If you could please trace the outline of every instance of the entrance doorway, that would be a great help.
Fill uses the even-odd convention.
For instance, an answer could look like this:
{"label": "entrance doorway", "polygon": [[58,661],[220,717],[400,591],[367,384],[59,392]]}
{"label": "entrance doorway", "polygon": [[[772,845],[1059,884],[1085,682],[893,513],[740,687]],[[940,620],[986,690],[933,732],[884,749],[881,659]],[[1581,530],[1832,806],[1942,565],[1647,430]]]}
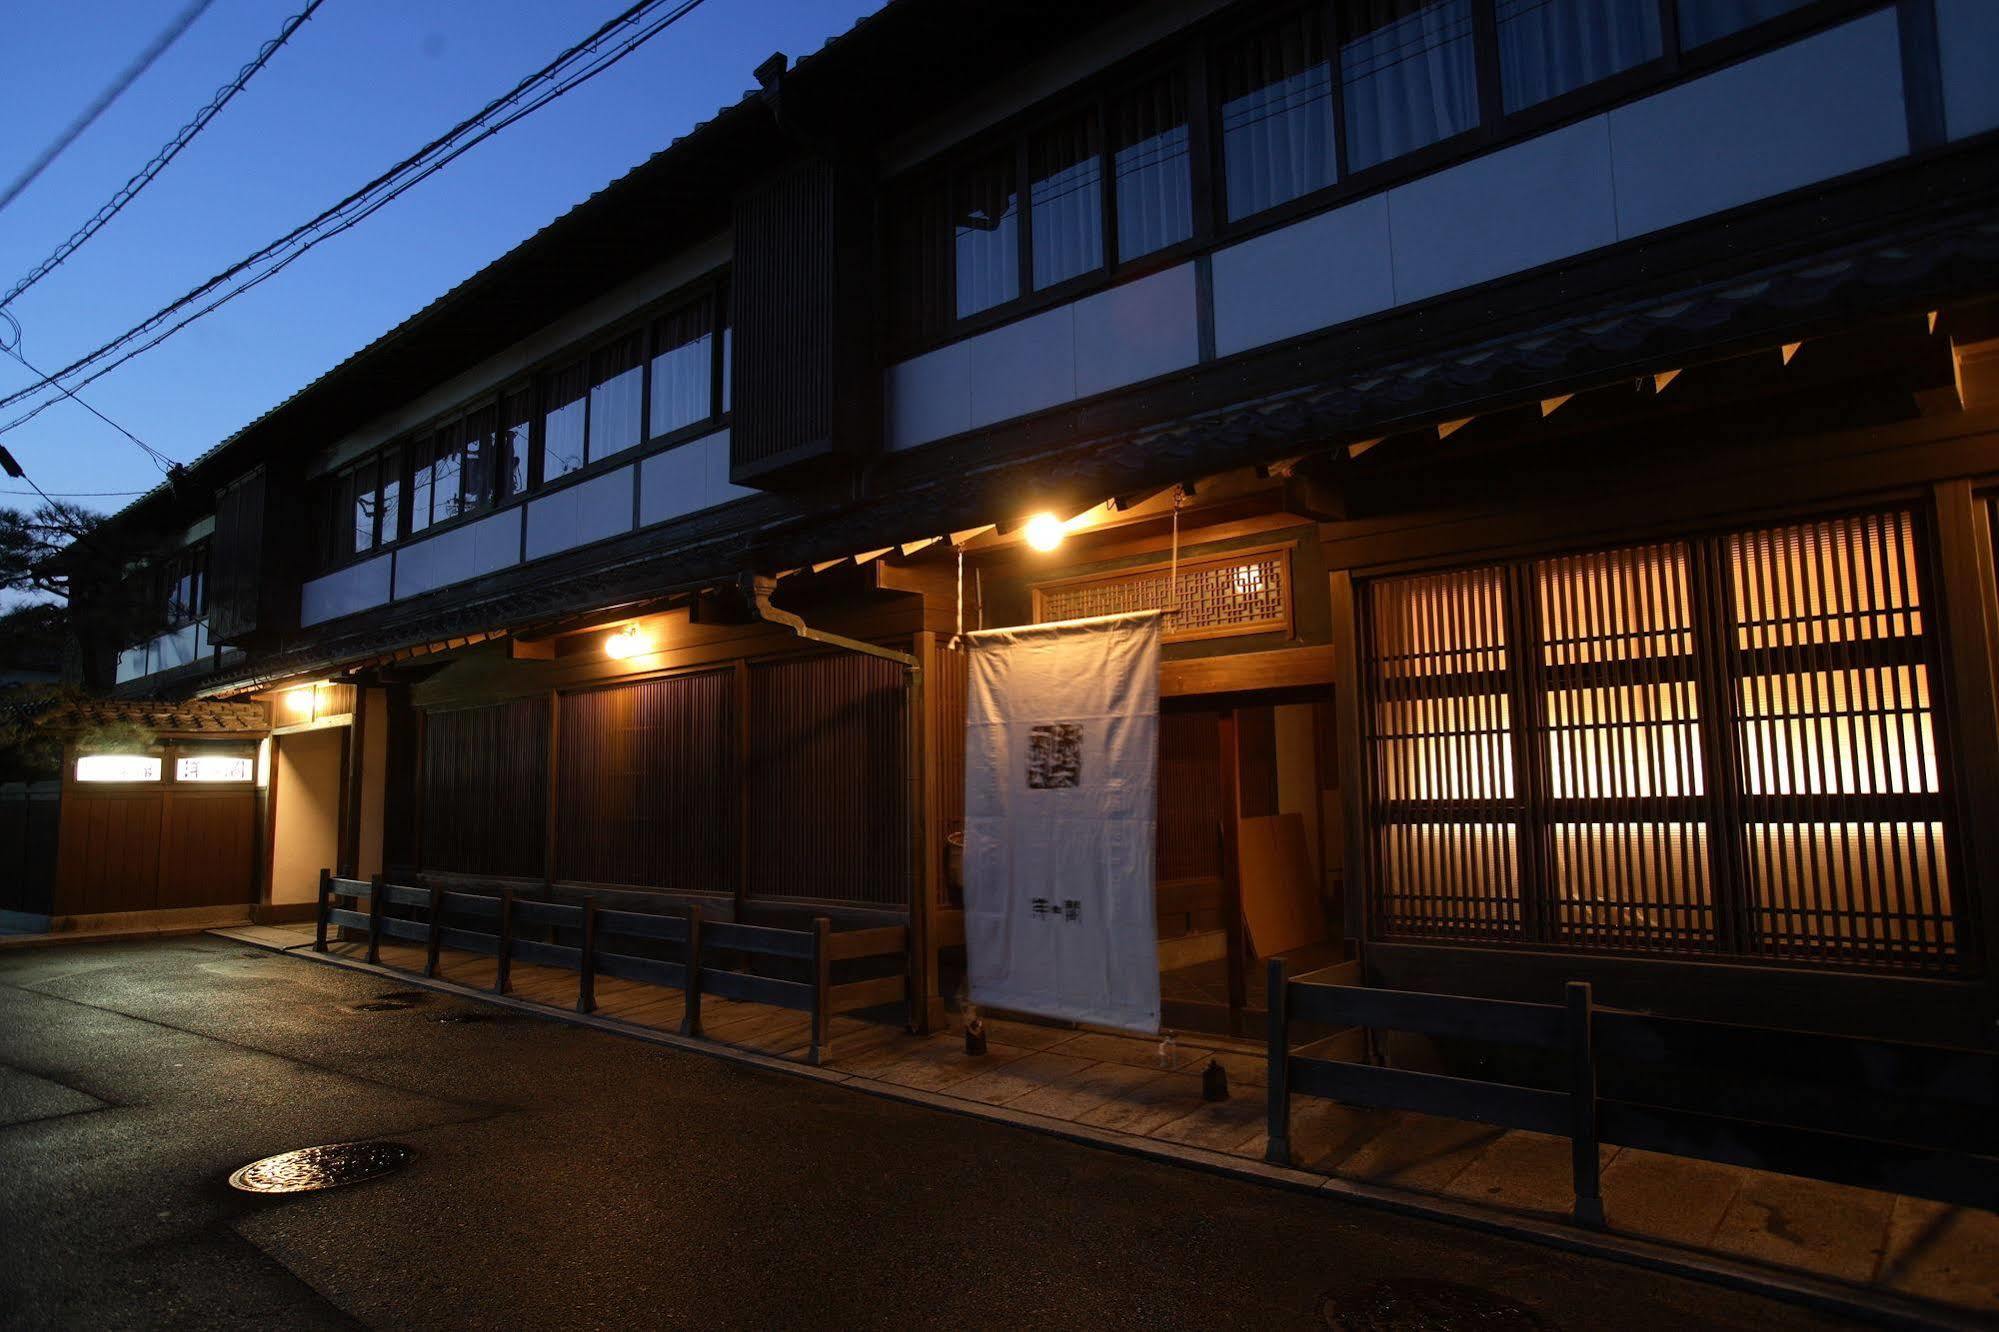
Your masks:
{"label": "entrance doorway", "polygon": [[270,797],[274,805],[269,904],[274,907],[316,902],[319,872],[338,865],[340,836],[346,728],[336,727],[283,734],[274,739]]}
{"label": "entrance doorway", "polygon": [[1163,1027],[1245,1037],[1261,1036],[1266,1008],[1264,962],[1277,955],[1290,960],[1294,973],[1331,964],[1344,956],[1337,909],[1340,878],[1337,772],[1330,753],[1331,705],[1322,699],[1275,696],[1167,701],[1160,718],[1156,890]]}

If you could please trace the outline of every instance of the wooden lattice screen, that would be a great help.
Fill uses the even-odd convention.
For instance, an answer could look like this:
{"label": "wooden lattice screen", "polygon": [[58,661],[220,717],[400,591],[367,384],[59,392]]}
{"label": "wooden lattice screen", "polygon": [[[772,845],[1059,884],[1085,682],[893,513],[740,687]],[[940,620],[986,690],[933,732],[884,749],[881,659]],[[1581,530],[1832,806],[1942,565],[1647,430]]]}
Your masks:
{"label": "wooden lattice screen", "polygon": [[1520,943],[1596,951],[1763,956],[1939,974],[1960,969],[1958,907],[1952,898],[1954,848],[1936,624],[1925,601],[1927,534],[1918,515],[1904,511],[1853,515],[1706,538],[1375,581],[1365,588],[1363,715],[1368,760],[1372,928],[1375,936]]}
{"label": "wooden lattice screen", "polygon": [[1168,641],[1290,631],[1292,622],[1290,546],[1180,561],[1176,576],[1169,562],[1041,584],[1032,589],[1036,622],[1051,622],[1147,610],[1167,610],[1164,635]]}

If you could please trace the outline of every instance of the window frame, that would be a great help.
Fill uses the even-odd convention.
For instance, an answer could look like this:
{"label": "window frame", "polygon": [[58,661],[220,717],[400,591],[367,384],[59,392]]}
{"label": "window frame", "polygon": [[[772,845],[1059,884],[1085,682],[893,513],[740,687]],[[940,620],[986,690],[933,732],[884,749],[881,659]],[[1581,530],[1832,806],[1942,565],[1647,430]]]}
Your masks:
{"label": "window frame", "polygon": [[[531,367],[311,479],[314,494],[309,510],[325,541],[329,524],[349,520],[353,504],[352,477],[365,468],[395,453],[401,492],[394,535],[383,532],[377,503],[376,541],[365,551],[345,549],[327,559],[316,550],[311,577],[321,577],[367,561],[398,547],[470,524],[728,427],[731,412],[723,406],[731,329],[729,272],[724,266],[539,358]],[[587,366],[599,352],[636,333],[642,336],[640,441],[602,458],[593,458],[551,480],[544,479],[545,416],[552,377],[580,361]],[[410,525],[415,493],[415,458],[428,445],[435,463],[437,437],[483,411],[492,412],[497,464],[510,474],[513,453],[497,458],[506,429],[508,403],[524,393],[528,399],[528,454],[520,460],[520,486],[512,487],[492,504],[438,519],[435,480],[431,482],[431,521],[419,530]],[[679,310],[704,301],[710,309],[709,412],[705,417],[657,435],[651,433],[651,371],[655,323]],[[582,434],[587,448],[590,392],[586,369]],[[457,494],[464,495],[463,462],[457,472]]]}
{"label": "window frame", "polygon": [[[885,272],[886,305],[901,321],[885,334],[886,358],[893,363],[1165,268],[1583,119],[1777,48],[1871,11],[1894,7],[1898,0],[1817,0],[1692,49],[1679,46],[1677,0],[1660,0],[1661,56],[1508,114],[1502,111],[1495,0],[1472,0],[1479,122],[1465,131],[1354,172],[1348,170],[1346,107],[1339,67],[1340,0],[1261,0],[1210,17],[968,137],[885,182],[889,206],[909,208],[926,192],[940,190],[951,199],[959,169],[1011,150],[1020,191],[1020,289],[1013,298],[962,318],[955,314],[955,249],[945,234],[941,281],[916,283],[917,300],[934,307],[919,314],[896,309],[900,275]],[[1222,46],[1290,13],[1304,13],[1317,24],[1331,65],[1336,176],[1330,185],[1235,220],[1227,219],[1216,63]],[[1106,111],[1112,98],[1176,70],[1187,80],[1192,234],[1185,240],[1127,261],[1116,252],[1115,179],[1107,158]],[[1044,289],[1033,290],[1028,161],[1030,137],[1087,109],[1097,119],[1105,229],[1105,264]]]}

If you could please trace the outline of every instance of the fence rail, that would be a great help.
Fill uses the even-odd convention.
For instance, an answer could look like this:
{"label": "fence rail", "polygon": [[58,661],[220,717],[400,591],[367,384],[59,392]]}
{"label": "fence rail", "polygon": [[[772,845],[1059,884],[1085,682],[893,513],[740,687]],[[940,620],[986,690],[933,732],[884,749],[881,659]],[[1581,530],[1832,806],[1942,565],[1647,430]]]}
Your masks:
{"label": "fence rail", "polygon": [[[1679,1019],[1597,1007],[1588,983],[1569,982],[1563,1004],[1535,1004],[1367,988],[1289,975],[1282,959],[1270,962],[1268,1160],[1290,1164],[1290,1095],[1317,1095],[1360,1106],[1410,1111],[1570,1137],[1574,1219],[1585,1225],[1603,1225],[1599,1145],[1607,1144],[1693,1157],[1987,1209],[1999,1198],[1999,1054]],[[1319,1058],[1293,1050],[1293,1022],[1395,1030],[1527,1049],[1559,1072],[1559,1090]]]}
{"label": "fence rail", "polygon": [[[906,954],[907,931],[901,925],[834,933],[827,917],[817,917],[808,931],[705,919],[698,905],[681,916],[600,908],[593,899],[567,904],[520,897],[510,889],[491,894],[338,877],[321,871],[314,948],[324,953],[330,928],[363,932],[370,964],[379,963],[383,937],[425,946],[424,976],[435,976],[443,947],[497,958],[494,993],[508,993],[512,961],[578,972],[577,1012],[596,1010],[595,979],[602,975],[684,992],[683,1035],[701,1037],[703,996],[767,1005],[804,1013],[810,1020],[812,1063],[831,1057],[830,1021],[834,1015],[907,999],[907,977],[903,973],[833,984],[833,963]],[[804,963],[811,979],[800,982],[725,965],[726,954]],[[577,945],[520,937],[522,925],[573,931],[581,941]],[[680,946],[678,958],[648,957],[629,950],[635,939]],[[414,908],[426,914],[420,919],[387,915],[387,906]],[[468,928],[467,919],[492,929]]]}

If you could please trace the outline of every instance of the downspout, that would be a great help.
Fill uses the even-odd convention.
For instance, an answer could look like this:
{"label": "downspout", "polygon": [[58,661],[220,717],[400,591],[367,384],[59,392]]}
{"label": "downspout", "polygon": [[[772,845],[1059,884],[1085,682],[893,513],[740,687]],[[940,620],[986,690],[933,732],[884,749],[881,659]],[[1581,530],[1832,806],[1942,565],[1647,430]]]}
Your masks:
{"label": "downspout", "polygon": [[927,1031],[928,1005],[924,983],[930,904],[921,900],[926,888],[926,829],[923,793],[924,682],[921,661],[915,655],[811,627],[799,615],[775,607],[771,600],[776,588],[776,579],[747,573],[741,577],[741,587],[760,620],[785,628],[800,639],[896,663],[905,669],[905,799],[909,844],[908,882],[909,952],[906,982],[906,996],[911,1030]]}

